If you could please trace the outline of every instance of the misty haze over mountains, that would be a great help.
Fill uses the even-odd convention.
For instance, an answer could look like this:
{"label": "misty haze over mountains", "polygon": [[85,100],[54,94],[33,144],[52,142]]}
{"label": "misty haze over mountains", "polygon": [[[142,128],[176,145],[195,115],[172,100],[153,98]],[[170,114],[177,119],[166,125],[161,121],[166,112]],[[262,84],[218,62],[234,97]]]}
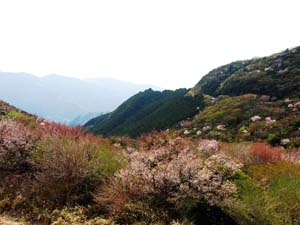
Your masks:
{"label": "misty haze over mountains", "polygon": [[83,123],[91,117],[104,112],[109,112],[113,110],[124,101],[131,96],[139,92],[149,88],[160,90],[160,88],[149,85],[139,85],[123,81],[116,80],[109,78],[93,78],[84,80],[58,75],[48,75],[44,77],[38,77],[31,74],[23,73],[16,73],[0,72],[0,99],[5,101],[30,113],[52,120],[74,125]]}

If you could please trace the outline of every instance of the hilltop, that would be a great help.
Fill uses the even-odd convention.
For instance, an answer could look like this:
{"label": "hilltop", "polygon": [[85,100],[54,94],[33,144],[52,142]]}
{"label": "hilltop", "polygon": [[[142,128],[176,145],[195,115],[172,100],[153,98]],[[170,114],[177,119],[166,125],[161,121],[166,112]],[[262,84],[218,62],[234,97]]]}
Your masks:
{"label": "hilltop", "polygon": [[194,86],[190,92],[190,94],[197,94],[201,93],[213,96],[224,95],[236,96],[249,93],[261,95],[268,95],[275,98],[294,97],[299,97],[300,89],[300,47],[295,47],[297,48],[288,49],[282,52],[274,54],[270,56],[261,58],[255,58],[250,60],[238,61],[219,67],[211,71],[206,75]]}

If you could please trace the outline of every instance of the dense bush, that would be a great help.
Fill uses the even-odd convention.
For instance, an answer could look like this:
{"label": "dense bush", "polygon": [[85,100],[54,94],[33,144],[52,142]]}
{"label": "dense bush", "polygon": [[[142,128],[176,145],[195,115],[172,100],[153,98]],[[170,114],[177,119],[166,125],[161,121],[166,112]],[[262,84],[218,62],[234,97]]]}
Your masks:
{"label": "dense bush", "polygon": [[250,150],[249,159],[253,164],[268,163],[274,163],[283,159],[284,152],[285,151],[280,148],[278,148],[272,147],[264,143],[256,143],[252,145]]}
{"label": "dense bush", "polygon": [[55,205],[64,205],[79,202],[83,203],[89,201],[91,192],[95,187],[103,182],[118,169],[121,164],[120,159],[117,159],[116,154],[105,144],[100,145],[84,139],[76,139],[76,137],[49,135],[42,138],[39,151],[35,154],[35,160],[41,169],[35,174],[37,187],[38,185],[39,194],[46,200]]}
{"label": "dense bush", "polygon": [[222,154],[215,154],[205,159],[200,156],[198,151],[187,146],[183,149],[176,147],[176,141],[171,143],[155,150],[147,151],[135,152],[130,155],[130,163],[128,167],[119,171],[107,186],[99,190],[95,197],[96,201],[101,207],[106,209],[108,213],[117,217],[120,223],[128,222],[125,216],[119,215],[127,215],[128,205],[142,204],[147,212],[158,209],[162,212],[166,212],[168,216],[164,219],[163,213],[159,214],[162,220],[173,218],[177,216],[182,216],[201,203],[206,203],[208,207],[213,206],[226,207],[236,192],[235,185],[230,181],[241,166],[241,164],[237,163],[228,157]]}
{"label": "dense bush", "polygon": [[[0,120],[0,210],[3,210],[25,215],[29,218],[41,222],[48,221],[52,210],[58,207],[59,208],[78,204],[85,205],[92,203],[92,192],[120,168],[123,163],[121,154],[117,153],[109,143],[102,138],[83,133],[79,127],[73,128],[40,119],[21,120],[22,114],[16,113],[6,114],[6,119]],[[36,127],[31,126],[34,123],[26,123],[26,121],[35,121]]]}

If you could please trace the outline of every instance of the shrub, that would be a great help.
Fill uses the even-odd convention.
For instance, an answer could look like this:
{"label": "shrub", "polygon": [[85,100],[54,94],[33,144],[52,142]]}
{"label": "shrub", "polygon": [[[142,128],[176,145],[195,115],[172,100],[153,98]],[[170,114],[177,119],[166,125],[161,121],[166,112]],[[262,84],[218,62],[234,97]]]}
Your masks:
{"label": "shrub", "polygon": [[293,139],[295,140],[291,140],[291,142],[287,144],[287,146],[285,147],[290,148],[300,148],[300,139]]}
{"label": "shrub", "polygon": [[130,155],[130,163],[128,167],[118,172],[107,187],[100,189],[94,197],[99,206],[106,209],[110,214],[121,215],[126,208],[126,204],[140,202],[148,205],[153,209],[158,208],[167,211],[171,218],[177,215],[187,212],[201,202],[204,202],[211,206],[215,206],[222,207],[227,205],[236,192],[235,186],[230,180],[241,166],[241,164],[235,162],[231,159],[223,154],[212,155],[206,159],[201,158],[194,148],[185,147],[184,149],[176,149],[166,145],[155,150],[147,151],[135,152]]}
{"label": "shrub", "polygon": [[139,201],[140,202],[128,203],[126,204],[123,211],[119,214],[115,215],[114,220],[115,220],[117,224],[134,224],[138,225],[154,224],[161,225],[165,224],[165,221],[168,221],[168,214],[164,209],[151,207],[148,203]]}
{"label": "shrub", "polygon": [[83,136],[84,136],[84,134],[79,126],[73,127],[71,127],[61,124],[55,122],[47,121],[43,119],[40,118],[36,121],[38,121],[40,125],[37,131],[37,132],[41,138],[42,137],[45,135],[49,135],[66,136],[71,136],[75,138],[79,138]]}
{"label": "shrub", "polygon": [[98,218],[88,219],[86,215],[86,209],[83,207],[77,207],[73,208],[65,208],[61,210],[56,210],[52,213],[51,217],[53,222],[52,221],[51,225],[69,225],[73,224],[80,225],[114,225],[115,223],[109,220]]}
{"label": "shrub", "polygon": [[0,121],[0,210],[3,210],[15,213],[25,215],[31,220],[42,222],[48,221],[51,211],[56,208],[60,208],[67,205],[82,204],[90,204],[92,199],[92,193],[94,189],[103,183],[121,167],[123,163],[121,155],[116,152],[108,142],[99,137],[95,137],[91,135],[85,134],[78,128],[70,128],[66,126],[38,119],[39,127],[32,129],[26,128],[23,123],[6,118]]}
{"label": "shrub", "polygon": [[27,127],[37,128],[37,123],[34,116],[27,114],[28,113],[12,110],[14,111],[10,111],[6,114],[6,118],[14,120],[23,124]]}
{"label": "shrub", "polygon": [[0,120],[0,169],[5,170],[26,172],[33,165],[31,159],[31,155],[35,148],[35,138],[31,131],[27,129],[21,124],[14,121],[10,119]]}
{"label": "shrub", "polygon": [[5,171],[1,170],[0,173],[0,211],[12,213],[19,215],[28,215],[29,218],[33,213],[33,203],[31,198],[32,194],[31,185],[32,181],[33,171],[30,173],[21,173],[18,171]]}
{"label": "shrub", "polygon": [[250,162],[254,164],[265,163],[273,163],[283,159],[284,151],[280,148],[276,147],[272,147],[264,143],[254,143],[251,147],[249,155]]}
{"label": "shrub", "polygon": [[218,142],[215,140],[203,140],[199,142],[198,147],[198,151],[205,153],[203,154],[211,155],[215,153],[219,150],[219,142]]}
{"label": "shrub", "polygon": [[93,143],[88,140],[65,136],[49,135],[42,138],[39,151],[35,155],[35,159],[40,169],[34,178],[36,178],[35,187],[42,199],[56,206],[71,204],[78,202],[85,203],[89,202],[91,193],[95,187],[106,180],[108,176],[113,174],[121,165],[121,160],[119,160],[117,154],[109,146],[104,143],[102,145]]}
{"label": "shrub", "polygon": [[280,139],[281,141],[280,137],[276,136],[278,135],[273,134],[269,134],[267,137],[267,142],[272,145],[274,145],[272,146],[280,144]]}
{"label": "shrub", "polygon": [[249,154],[252,144],[248,142],[240,142],[238,143],[221,143],[220,151],[221,151],[240,161],[244,164],[248,164],[249,162]]}

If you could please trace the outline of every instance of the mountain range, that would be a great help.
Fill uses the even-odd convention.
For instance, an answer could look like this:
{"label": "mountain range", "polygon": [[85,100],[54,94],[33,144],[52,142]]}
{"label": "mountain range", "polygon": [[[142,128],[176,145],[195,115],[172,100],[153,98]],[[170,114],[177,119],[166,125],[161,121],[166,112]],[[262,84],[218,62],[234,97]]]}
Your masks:
{"label": "mountain range", "polygon": [[[148,88],[161,89],[150,85],[137,85],[132,83],[106,78],[97,78],[84,80],[57,75],[50,75],[43,77],[38,77],[31,74],[23,73],[14,73],[0,72],[0,99],[9,103],[27,112],[52,120],[64,123],[69,123],[73,125],[81,124],[85,122],[93,116],[98,115],[104,112],[109,112],[113,110],[130,96]],[[78,121],[78,117],[85,118],[81,121]]]}

